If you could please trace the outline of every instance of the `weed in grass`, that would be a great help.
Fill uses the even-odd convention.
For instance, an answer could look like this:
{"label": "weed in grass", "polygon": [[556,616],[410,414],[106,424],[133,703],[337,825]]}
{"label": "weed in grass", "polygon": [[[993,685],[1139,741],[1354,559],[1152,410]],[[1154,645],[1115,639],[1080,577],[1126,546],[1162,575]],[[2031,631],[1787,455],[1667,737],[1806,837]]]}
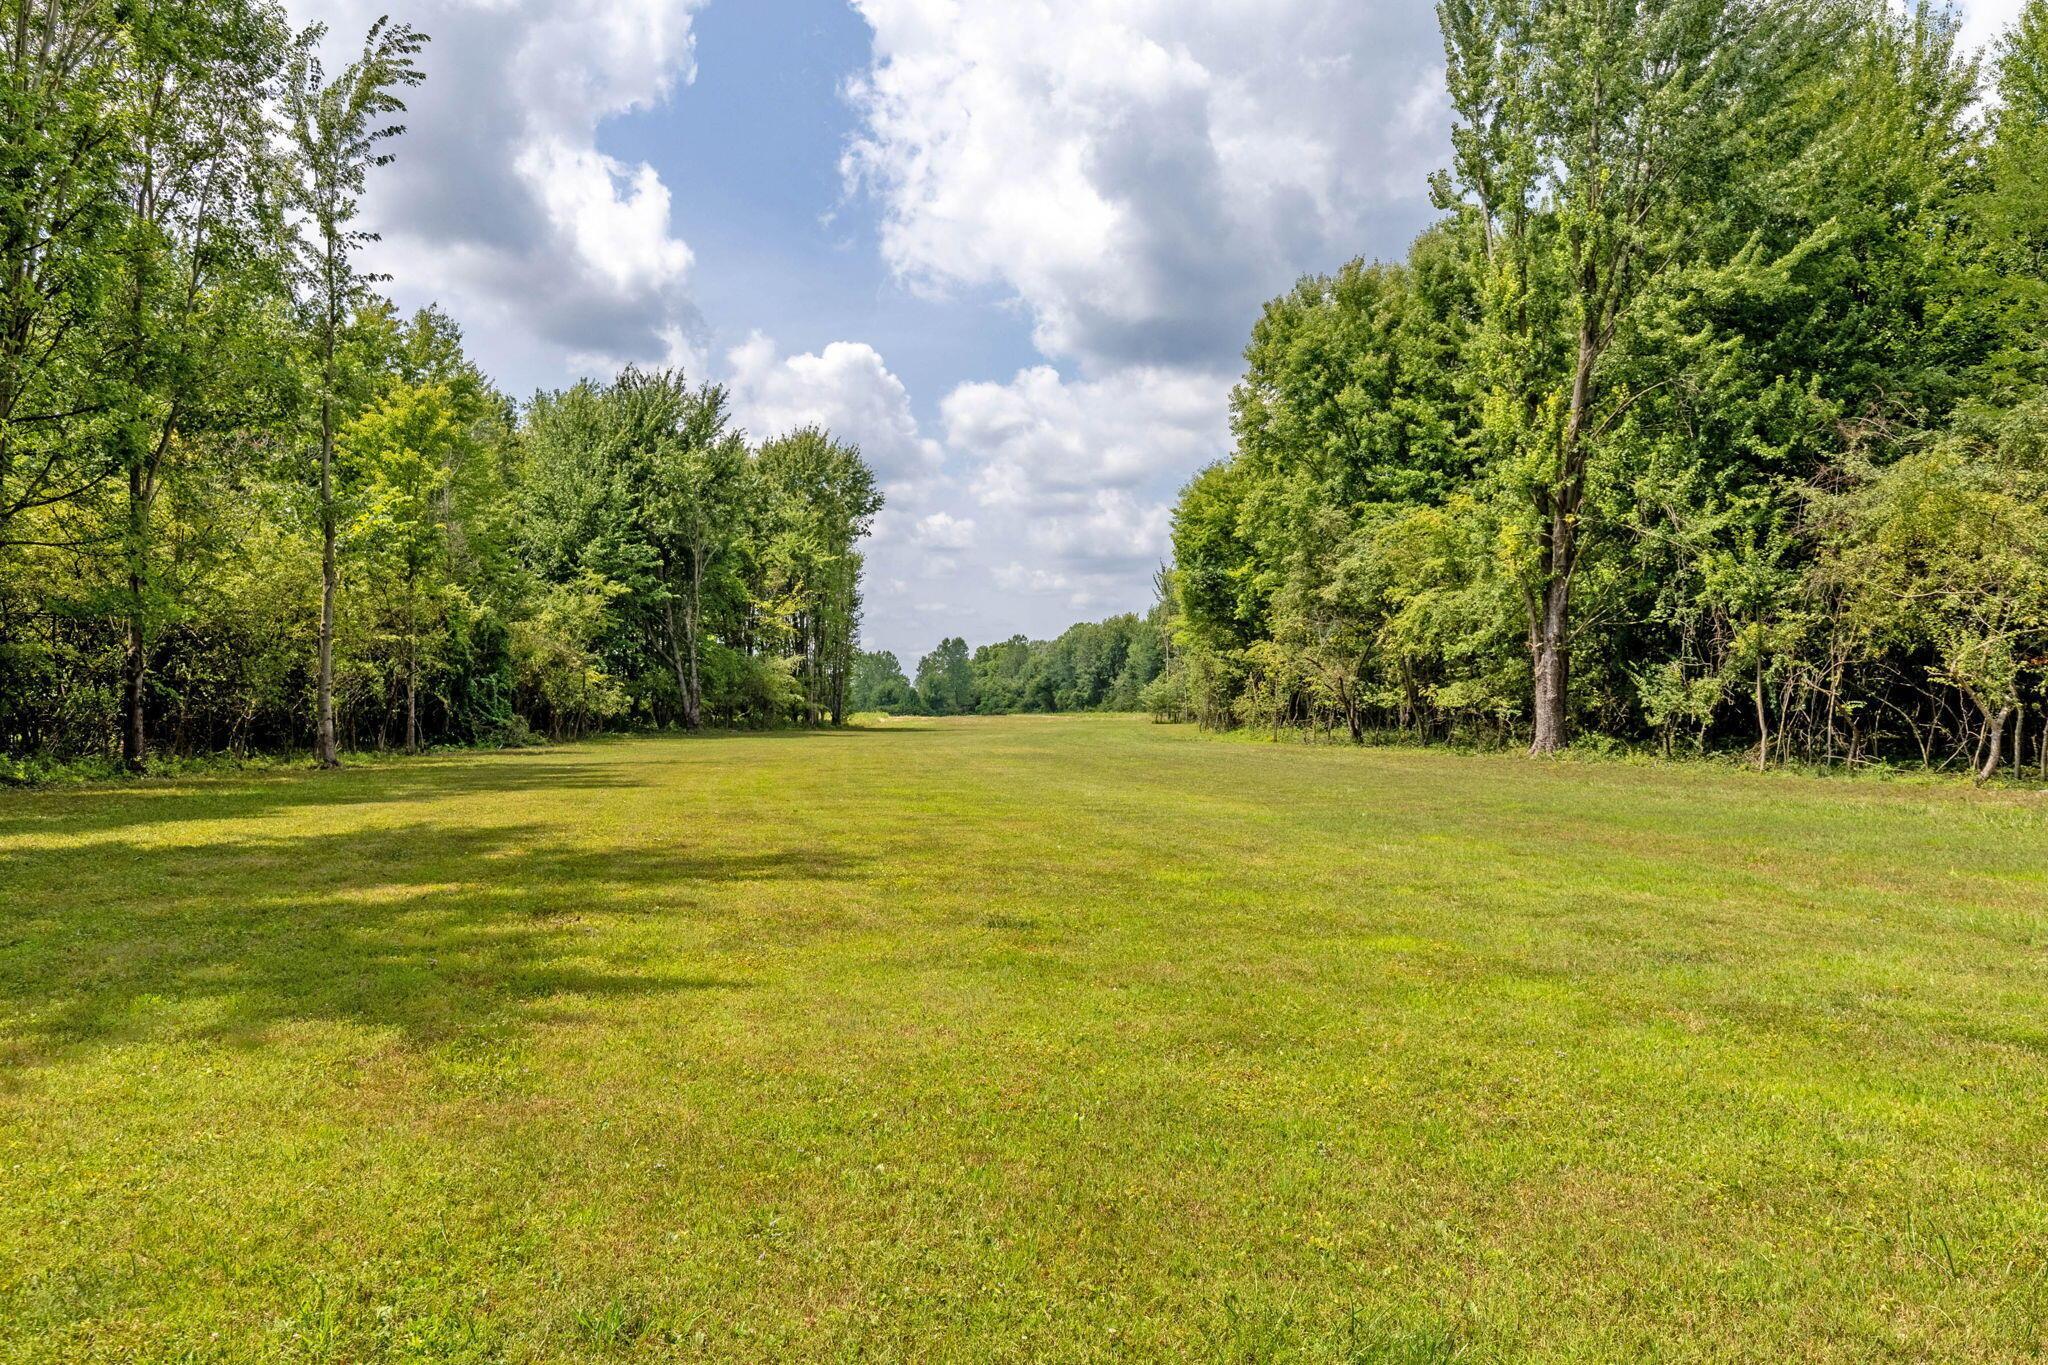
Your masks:
{"label": "weed in grass", "polygon": [[646,1330],[647,1319],[643,1309],[624,1300],[612,1298],[594,1307],[579,1307],[575,1314],[575,1323],[579,1340],[593,1348],[606,1352],[624,1350],[637,1342]]}

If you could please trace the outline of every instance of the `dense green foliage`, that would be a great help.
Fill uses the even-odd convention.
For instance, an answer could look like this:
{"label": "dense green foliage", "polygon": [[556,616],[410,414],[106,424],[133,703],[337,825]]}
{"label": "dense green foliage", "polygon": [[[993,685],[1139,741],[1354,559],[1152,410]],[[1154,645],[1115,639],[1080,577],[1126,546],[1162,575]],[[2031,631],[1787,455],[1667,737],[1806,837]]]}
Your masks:
{"label": "dense green foliage", "polygon": [[853,711],[945,715],[1088,711],[1134,711],[1153,704],[1148,688],[1165,672],[1166,644],[1157,610],[1149,618],[1127,613],[1096,623],[1078,623],[1052,641],[1033,641],[1022,635],[971,650],[961,638],[948,638],[919,661],[914,684],[891,652],[862,652],[855,663],[850,707]]}
{"label": "dense green foliage", "polygon": [[757,1361],[1788,1362],[2023,1362],[2048,1354],[2048,1207],[2041,1195],[2048,1065],[2040,944],[2047,904],[2037,796],[1918,781],[1831,783],[1702,766],[1242,744],[1123,716],[891,720],[869,728],[698,741],[636,736],[521,753],[459,754],[91,790],[0,793],[0,1358],[23,1365]]}
{"label": "dense green foliage", "polygon": [[1233,404],[1236,453],[1189,484],[1178,507],[1167,605],[1177,646],[1171,686],[1203,722],[1519,739],[1547,752],[1575,731],[1672,747],[1748,746],[1758,761],[1905,758],[1994,770],[2048,757],[2048,4],[2033,0],[1981,79],[1943,12],[1862,3],[1695,0],[1444,0],[1455,165],[1434,183],[1445,216],[1399,265],[1354,263],[1271,302],[1254,330]]}
{"label": "dense green foliage", "polygon": [[634,373],[513,404],[464,355],[459,329],[437,310],[399,319],[358,267],[357,204],[392,151],[424,36],[380,20],[356,61],[331,76],[318,61],[319,29],[295,36],[262,0],[155,0],[129,5],[0,0],[0,754],[39,760],[235,750],[404,745],[580,733],[607,723],[746,724],[837,721],[845,712],[860,608],[860,540],[881,501],[857,450],[810,429],[754,444],[731,426],[724,393],[668,373]]}
{"label": "dense green foliage", "polygon": [[1443,214],[1398,264],[1354,262],[1274,299],[1255,327],[1233,403],[1235,452],[1183,491],[1160,608],[1038,641],[946,642],[916,665],[857,653],[862,538],[880,496],[857,451],[818,430],[750,440],[716,388],[638,371],[513,403],[476,370],[446,316],[395,317],[359,266],[358,204],[393,151],[424,35],[380,20],[354,62],[333,75],[265,0],[181,0],[125,5],[0,0],[0,750],[32,759],[312,748],[580,734],[600,725],[829,723],[853,709],[958,713],[1136,708],[1213,725],[1405,731],[1557,748],[1574,732],[1673,749],[1747,748],[1758,762],[1899,760],[2048,772],[2048,0],[2032,0],[1980,70],[1944,12],[1866,0],[1443,0],[1453,161],[1431,186]]}

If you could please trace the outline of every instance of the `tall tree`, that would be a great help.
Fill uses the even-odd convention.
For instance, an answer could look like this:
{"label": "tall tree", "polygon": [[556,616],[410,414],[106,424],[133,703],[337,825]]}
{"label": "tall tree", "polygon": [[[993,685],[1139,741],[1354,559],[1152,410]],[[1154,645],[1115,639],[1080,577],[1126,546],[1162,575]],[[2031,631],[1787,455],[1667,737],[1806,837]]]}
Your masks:
{"label": "tall tree", "polygon": [[307,236],[301,243],[301,275],[306,287],[317,349],[319,429],[317,495],[322,538],[322,596],[318,640],[316,718],[318,762],[329,768],[340,764],[335,723],[333,658],[338,571],[336,548],[339,519],[334,484],[338,347],[342,330],[372,277],[355,266],[356,252],[377,235],[355,226],[369,170],[393,160],[381,144],[404,131],[402,125],[385,121],[405,108],[398,92],[423,80],[416,58],[428,39],[409,26],[380,18],[369,28],[360,57],[329,81],[317,50],[326,30],[322,24],[307,28],[294,44],[285,93],[285,109],[296,162],[288,182],[291,203],[303,216]]}
{"label": "tall tree", "polygon": [[448,384],[402,384],[342,429],[339,440],[341,460],[361,494],[349,520],[346,540],[368,583],[377,634],[387,640],[393,688],[404,700],[404,748],[414,752],[421,746],[420,687],[441,652],[464,597],[452,551],[462,528],[457,498],[461,473],[482,458],[475,428]]}
{"label": "tall tree", "polygon": [[1825,51],[1827,0],[1443,0],[1439,7],[1455,126],[1453,169],[1435,180],[1438,203],[1466,214],[1481,265],[1483,439],[1504,484],[1532,513],[1521,563],[1534,681],[1533,752],[1552,752],[1568,737],[1573,585],[1586,551],[1590,456],[1644,389],[1616,387],[1602,362],[1663,274],[1696,258],[1739,145],[1797,134],[1799,123],[1782,117],[1802,75]]}
{"label": "tall tree", "polygon": [[747,534],[755,500],[744,435],[730,429],[727,396],[721,387],[706,385],[692,392],[683,387],[681,374],[653,376],[647,382],[664,385],[673,402],[673,416],[651,444],[646,509],[662,572],[662,619],[667,647],[682,699],[684,725],[694,731],[703,725],[703,672],[707,592],[718,572],[734,567],[731,560]]}
{"label": "tall tree", "polygon": [[919,709],[918,699],[895,654],[888,651],[861,651],[856,655],[849,690],[849,707],[855,711],[913,712]]}
{"label": "tall tree", "polygon": [[860,612],[859,579],[863,560],[855,547],[882,506],[882,496],[856,446],[836,440],[820,428],[806,427],[762,445],[757,464],[767,488],[772,529],[764,551],[779,580],[774,594],[782,600],[792,636],[792,654],[810,723],[828,715],[834,725],[844,720]]}
{"label": "tall tree", "polygon": [[917,690],[927,709],[934,715],[951,715],[969,713],[974,707],[974,679],[970,655],[963,638],[948,637],[918,663],[916,682]]}
{"label": "tall tree", "polygon": [[126,134],[122,155],[126,209],[110,369],[120,385],[121,420],[114,433],[115,462],[125,473],[125,502],[120,535],[125,573],[122,751],[128,769],[142,768],[146,745],[145,679],[155,596],[151,519],[171,466],[203,445],[201,433],[248,426],[273,386],[255,378],[276,337],[266,333],[269,286],[262,179],[270,130],[262,112],[283,51],[284,27],[273,8],[243,0],[157,0],[127,8],[120,102]]}

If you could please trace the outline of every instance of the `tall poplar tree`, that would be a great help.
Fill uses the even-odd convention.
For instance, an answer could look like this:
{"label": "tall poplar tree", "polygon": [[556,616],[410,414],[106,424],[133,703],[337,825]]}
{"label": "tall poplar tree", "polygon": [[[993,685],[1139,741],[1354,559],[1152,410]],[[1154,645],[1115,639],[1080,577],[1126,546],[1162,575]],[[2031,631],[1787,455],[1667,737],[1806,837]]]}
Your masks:
{"label": "tall poplar tree", "polygon": [[341,333],[366,287],[377,279],[356,268],[355,253],[377,235],[355,226],[369,170],[394,159],[381,144],[404,131],[403,125],[385,121],[405,108],[398,91],[424,79],[416,59],[428,39],[406,24],[391,24],[386,16],[371,25],[360,57],[330,81],[316,52],[325,26],[310,26],[294,44],[284,101],[296,163],[289,184],[291,204],[302,215],[301,268],[317,348],[319,429],[317,494],[322,537],[322,595],[318,639],[316,718],[318,762],[329,768],[339,764],[334,708],[333,655],[338,574],[336,555],[338,516],[334,482],[338,349]]}

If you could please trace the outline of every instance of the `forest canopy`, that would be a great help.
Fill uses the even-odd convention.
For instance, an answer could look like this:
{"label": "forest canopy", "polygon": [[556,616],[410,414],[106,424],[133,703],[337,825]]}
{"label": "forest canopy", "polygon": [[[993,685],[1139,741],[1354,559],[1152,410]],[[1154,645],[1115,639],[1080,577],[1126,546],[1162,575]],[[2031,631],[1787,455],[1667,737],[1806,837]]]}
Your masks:
{"label": "forest canopy", "polygon": [[826,431],[742,432],[724,390],[670,369],[629,370],[518,400],[494,387],[438,308],[400,315],[365,268],[361,205],[395,155],[427,35],[381,19],[339,72],[262,0],[119,5],[0,1],[0,746],[13,772],[83,757],[143,768],[151,755],[419,746],[581,735],[608,726],[833,724],[859,709],[943,714],[1125,708],[1208,725],[1524,745],[1542,754],[1581,740],[1845,765],[1898,759],[1992,773],[2028,761],[2048,778],[2048,0],[2032,0],[1988,54],[1963,51],[1947,10],[1871,0],[1442,0],[1450,160],[1428,185],[1438,216],[1400,261],[1356,260],[1302,280],[1256,319],[1231,403],[1233,450],[1182,490],[1154,610],[972,648],[955,636],[915,663],[861,650],[862,544],[883,498],[858,448]]}
{"label": "forest canopy", "polygon": [[2027,755],[2048,768],[2048,3],[2034,0],[1981,67],[1945,10],[1829,0],[1446,0],[1441,6],[1454,158],[1431,186],[1442,216],[1398,263],[1355,261],[1272,300],[1255,326],[1232,402],[1234,454],[1189,483],[1176,507],[1166,609],[1175,646],[1174,686],[1203,722],[1519,742],[1545,753],[1583,736],[1689,750],[1743,746],[1758,762],[1908,759],[1994,771]]}

